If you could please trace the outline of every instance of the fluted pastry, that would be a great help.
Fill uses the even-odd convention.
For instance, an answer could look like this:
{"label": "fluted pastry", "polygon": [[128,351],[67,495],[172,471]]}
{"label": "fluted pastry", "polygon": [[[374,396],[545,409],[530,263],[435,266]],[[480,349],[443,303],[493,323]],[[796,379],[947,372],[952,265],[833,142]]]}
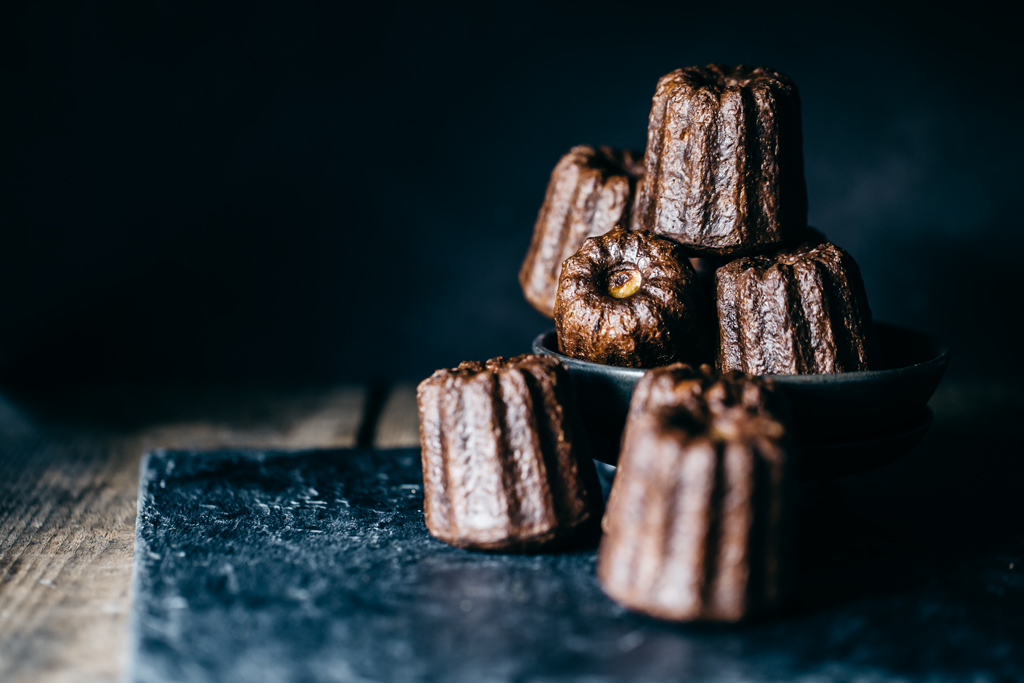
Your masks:
{"label": "fluted pastry", "polygon": [[564,262],[556,301],[555,320],[560,350],[567,355],[593,362],[630,367],[655,367],[676,361],[700,362],[707,351],[706,313],[701,294],[702,288],[683,249],[677,244],[659,238],[648,231],[631,231],[619,226],[608,234],[587,239],[579,251]]}
{"label": "fluted pastry", "polygon": [[701,371],[679,364],[647,373],[638,384],[631,407],[618,468],[602,526],[604,531],[598,558],[598,575],[604,592],[627,608],[674,621],[708,620],[733,621],[778,608],[784,600],[788,581],[790,544],[788,482],[792,465],[783,421],[771,411],[772,393],[764,383],[733,372],[719,378],[706,365]]}
{"label": "fluted pastry", "polygon": [[432,535],[454,546],[491,551],[524,551],[542,549],[569,539],[576,531],[597,519],[601,509],[600,490],[592,460],[588,457],[564,370],[553,356],[525,355],[506,360],[500,357],[483,362],[465,362],[453,369],[438,370],[420,384],[417,391],[424,477],[424,509],[427,528]]}
{"label": "fluted pastry", "polygon": [[578,250],[586,238],[605,234],[617,224],[629,222],[636,181],[642,173],[642,155],[628,150],[616,150],[606,147],[577,146],[561,158],[552,172],[545,198],[537,219],[531,244],[519,274],[519,280],[526,298],[538,311],[550,318],[554,316],[555,298],[562,262]]}
{"label": "fluted pastry", "polygon": [[644,178],[637,188],[634,229],[643,227],[703,254],[738,255],[766,250],[787,241],[806,225],[807,203],[803,163],[799,92],[789,77],[768,67],[706,65],[675,70],[659,79],[649,119]]}
{"label": "fluted pastry", "polygon": [[753,375],[776,374],[814,374],[869,370],[878,363],[871,313],[858,266],[846,251],[827,241],[811,241],[791,249],[782,249],[769,254],[740,258],[716,270],[716,292],[719,333],[717,364],[720,370],[739,370]]}

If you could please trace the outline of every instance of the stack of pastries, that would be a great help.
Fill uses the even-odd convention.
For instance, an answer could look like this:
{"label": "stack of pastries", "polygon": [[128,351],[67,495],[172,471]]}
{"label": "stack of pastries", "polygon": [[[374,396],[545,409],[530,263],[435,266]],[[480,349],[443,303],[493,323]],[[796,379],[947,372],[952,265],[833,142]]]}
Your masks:
{"label": "stack of pastries", "polygon": [[873,369],[879,360],[860,270],[848,253],[808,227],[798,90],[790,78],[772,68],[716,65],[675,70],[659,80],[652,102],[645,152],[576,146],[555,165],[519,279],[528,303],[555,321],[560,352],[595,363],[649,369],[634,391],[609,502],[605,510],[566,372],[552,355],[464,363],[425,379],[418,390],[427,528],[434,536],[457,547],[500,552],[538,551],[571,542],[602,521],[598,576],[606,593],[626,607],[665,619],[736,621],[783,605],[790,569],[790,483],[793,457],[785,408],[768,375],[846,372]]}
{"label": "stack of pastries", "polygon": [[[713,363],[720,371],[739,370],[758,375],[828,373],[871,369],[878,362],[869,309],[859,269],[849,254],[807,226],[807,195],[804,177],[799,93],[791,78],[771,68],[715,65],[674,70],[659,80],[653,100],[642,169],[635,170],[635,195],[610,201],[593,177],[608,178],[606,188],[613,185],[606,159],[636,159],[633,152],[608,150],[582,157],[577,146],[555,167],[520,277],[527,299],[556,322],[561,352],[584,360],[635,367],[650,367],[672,361]],[[662,277],[637,279],[635,298],[657,289],[676,289],[682,294],[664,307],[687,298],[688,313],[660,323],[660,329],[636,330],[631,309],[637,304],[613,291],[621,270],[646,262],[643,249],[626,254],[626,241],[678,245],[679,266],[672,286]],[[625,357],[604,351],[643,337],[643,351]],[[566,256],[558,263],[539,255],[556,252]],[[619,232],[609,222],[612,213],[619,213]],[[694,264],[706,277],[692,277]],[[624,175],[616,187],[628,186]],[[614,203],[615,212],[600,208]],[[562,206],[589,207],[570,211]]]}

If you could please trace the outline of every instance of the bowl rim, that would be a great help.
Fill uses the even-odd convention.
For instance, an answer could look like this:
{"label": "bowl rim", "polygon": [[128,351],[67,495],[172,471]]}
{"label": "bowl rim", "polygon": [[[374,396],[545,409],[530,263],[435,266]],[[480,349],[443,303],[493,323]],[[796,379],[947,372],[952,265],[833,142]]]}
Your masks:
{"label": "bowl rim", "polygon": [[[907,327],[883,322],[874,322],[876,329],[880,327],[900,333],[917,336],[922,343],[930,344],[935,350],[934,356],[921,362],[898,367],[879,370],[855,371],[840,373],[794,375],[763,375],[780,384],[802,385],[811,384],[837,384],[864,381],[876,381],[888,378],[897,378],[907,373],[945,368],[949,360],[949,347],[934,335]],[[556,332],[555,328],[550,328],[535,337],[532,346],[533,352],[552,355],[570,367],[575,366],[581,370],[615,376],[626,381],[636,381],[651,368],[631,368],[602,364],[571,357],[545,345],[546,338]]]}

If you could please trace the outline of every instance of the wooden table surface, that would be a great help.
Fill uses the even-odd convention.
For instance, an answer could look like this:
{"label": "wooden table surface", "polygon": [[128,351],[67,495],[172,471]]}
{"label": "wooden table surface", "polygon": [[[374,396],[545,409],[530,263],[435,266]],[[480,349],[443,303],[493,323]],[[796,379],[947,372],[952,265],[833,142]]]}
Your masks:
{"label": "wooden table surface", "polygon": [[68,399],[56,410],[18,402],[0,393],[0,682],[9,683],[60,681],[80,683],[117,681],[123,656],[135,529],[138,468],[141,454],[155,448],[208,449],[247,447],[282,449],[334,448],[360,445],[393,448],[418,444],[414,385],[399,385],[383,390],[346,386],[326,390],[281,392],[233,390],[134,394],[132,389],[86,392]]}
{"label": "wooden table surface", "polygon": [[[345,386],[314,391],[264,391],[235,389],[214,391],[141,391],[127,388],[79,393],[67,399],[41,404],[15,400],[0,391],[0,681],[7,683],[66,681],[80,683],[117,681],[123,656],[135,527],[139,456],[154,448],[209,449],[244,447],[295,449],[361,446],[400,447],[418,444],[414,386],[400,385],[386,389]],[[962,487],[963,444],[978,444],[978,423],[992,448],[1003,449],[1018,443],[1012,432],[1024,404],[1015,387],[987,383],[957,384],[947,380],[930,403],[936,415],[932,430],[915,452],[885,469],[895,475],[859,484],[870,495],[886,495],[885,485],[898,494],[909,486],[923,486],[921,471],[940,496],[944,487]]]}

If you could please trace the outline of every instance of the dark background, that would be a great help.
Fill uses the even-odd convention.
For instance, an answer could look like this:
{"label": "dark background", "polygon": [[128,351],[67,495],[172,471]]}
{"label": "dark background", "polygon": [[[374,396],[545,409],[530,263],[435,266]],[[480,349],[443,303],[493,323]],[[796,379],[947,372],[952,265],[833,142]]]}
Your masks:
{"label": "dark background", "polygon": [[460,360],[523,352],[548,323],[523,301],[516,278],[552,166],[573,144],[643,147],[651,95],[659,76],[677,67],[718,61],[769,64],[791,75],[801,88],[811,222],[859,259],[876,318],[933,331],[954,347],[950,374],[965,377],[1017,368],[1019,299],[1021,108],[1017,23],[991,7],[976,2],[953,13],[907,5],[731,5],[619,3],[412,6],[138,1],[68,6],[36,1],[6,16],[0,77],[0,376],[5,386],[30,390],[86,382],[335,382],[378,378],[417,379]]}

